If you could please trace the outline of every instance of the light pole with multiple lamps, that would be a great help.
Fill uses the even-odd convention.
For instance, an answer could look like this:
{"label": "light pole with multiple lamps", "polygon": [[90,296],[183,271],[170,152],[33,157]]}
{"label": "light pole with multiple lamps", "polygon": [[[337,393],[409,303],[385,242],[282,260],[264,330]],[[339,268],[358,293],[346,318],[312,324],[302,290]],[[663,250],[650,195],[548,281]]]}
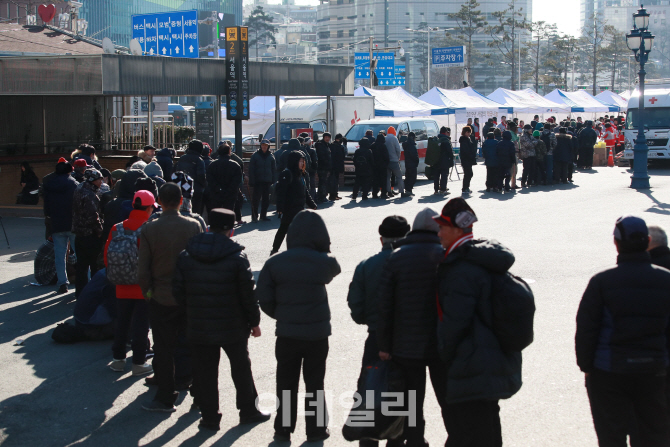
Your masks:
{"label": "light pole with multiple lamps", "polygon": [[648,148],[644,126],[644,96],[645,78],[646,72],[644,67],[648,59],[648,55],[652,48],[654,37],[648,29],[649,23],[649,15],[641,4],[641,8],[633,16],[634,28],[626,37],[627,47],[634,52],[635,58],[640,64],[639,79],[638,114],[637,118],[638,122],[638,136],[635,142],[634,149],[634,155],[633,174],[631,177],[631,188],[640,189],[649,189],[650,185],[647,167],[648,161]]}

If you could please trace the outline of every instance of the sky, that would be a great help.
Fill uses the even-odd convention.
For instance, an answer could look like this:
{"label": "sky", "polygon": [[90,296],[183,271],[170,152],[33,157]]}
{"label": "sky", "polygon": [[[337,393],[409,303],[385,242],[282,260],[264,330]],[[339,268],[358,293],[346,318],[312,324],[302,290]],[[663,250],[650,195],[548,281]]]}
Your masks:
{"label": "sky", "polygon": [[[533,21],[544,21],[550,23],[556,23],[559,31],[568,34],[579,35],[579,22],[580,0],[563,0],[559,3],[547,0],[533,0]],[[318,0],[296,0],[296,4],[304,4],[313,5],[318,4]],[[281,3],[281,0],[269,0],[269,3]],[[251,0],[245,0],[246,3]]]}

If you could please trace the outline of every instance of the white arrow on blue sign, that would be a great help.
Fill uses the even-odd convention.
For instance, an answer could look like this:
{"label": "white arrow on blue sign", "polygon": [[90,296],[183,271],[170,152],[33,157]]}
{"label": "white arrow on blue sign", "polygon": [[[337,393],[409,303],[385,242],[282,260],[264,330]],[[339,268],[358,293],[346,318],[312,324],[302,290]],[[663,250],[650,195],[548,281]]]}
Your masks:
{"label": "white arrow on blue sign", "polygon": [[139,41],[145,54],[156,55],[161,54],[165,56],[194,58],[198,58],[198,22],[196,9],[187,11],[175,11],[168,13],[132,15],[132,37]]}
{"label": "white arrow on blue sign", "polygon": [[454,47],[432,48],[432,64],[434,68],[463,67],[465,60],[465,46],[458,46]]}

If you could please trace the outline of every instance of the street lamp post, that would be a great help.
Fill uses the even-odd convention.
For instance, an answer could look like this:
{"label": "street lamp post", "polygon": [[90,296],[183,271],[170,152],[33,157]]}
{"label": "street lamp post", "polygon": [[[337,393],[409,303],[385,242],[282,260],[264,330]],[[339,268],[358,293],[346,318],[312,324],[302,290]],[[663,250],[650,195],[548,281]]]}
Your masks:
{"label": "street lamp post", "polygon": [[644,86],[646,72],[644,66],[648,59],[648,55],[653,46],[654,36],[648,31],[649,19],[649,15],[642,5],[637,13],[633,14],[634,22],[634,28],[626,37],[627,47],[633,51],[636,59],[640,63],[639,80],[638,115],[638,137],[635,141],[634,149],[634,159],[633,174],[631,177],[631,188],[640,189],[650,189],[649,177],[647,169],[648,159],[648,148],[644,126]]}

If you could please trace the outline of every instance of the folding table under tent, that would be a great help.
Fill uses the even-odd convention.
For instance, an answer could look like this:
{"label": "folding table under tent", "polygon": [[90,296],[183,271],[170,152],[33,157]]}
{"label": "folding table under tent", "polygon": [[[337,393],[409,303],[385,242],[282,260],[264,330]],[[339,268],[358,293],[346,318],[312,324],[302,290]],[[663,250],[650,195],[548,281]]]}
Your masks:
{"label": "folding table under tent", "polygon": [[551,116],[556,116],[557,119],[561,119],[570,114],[571,108],[563,104],[559,104],[547,99],[530,89],[515,91],[499,88],[486,97],[513,110],[513,115],[528,124],[533,119],[534,115],[539,115],[541,120],[545,120]]}

